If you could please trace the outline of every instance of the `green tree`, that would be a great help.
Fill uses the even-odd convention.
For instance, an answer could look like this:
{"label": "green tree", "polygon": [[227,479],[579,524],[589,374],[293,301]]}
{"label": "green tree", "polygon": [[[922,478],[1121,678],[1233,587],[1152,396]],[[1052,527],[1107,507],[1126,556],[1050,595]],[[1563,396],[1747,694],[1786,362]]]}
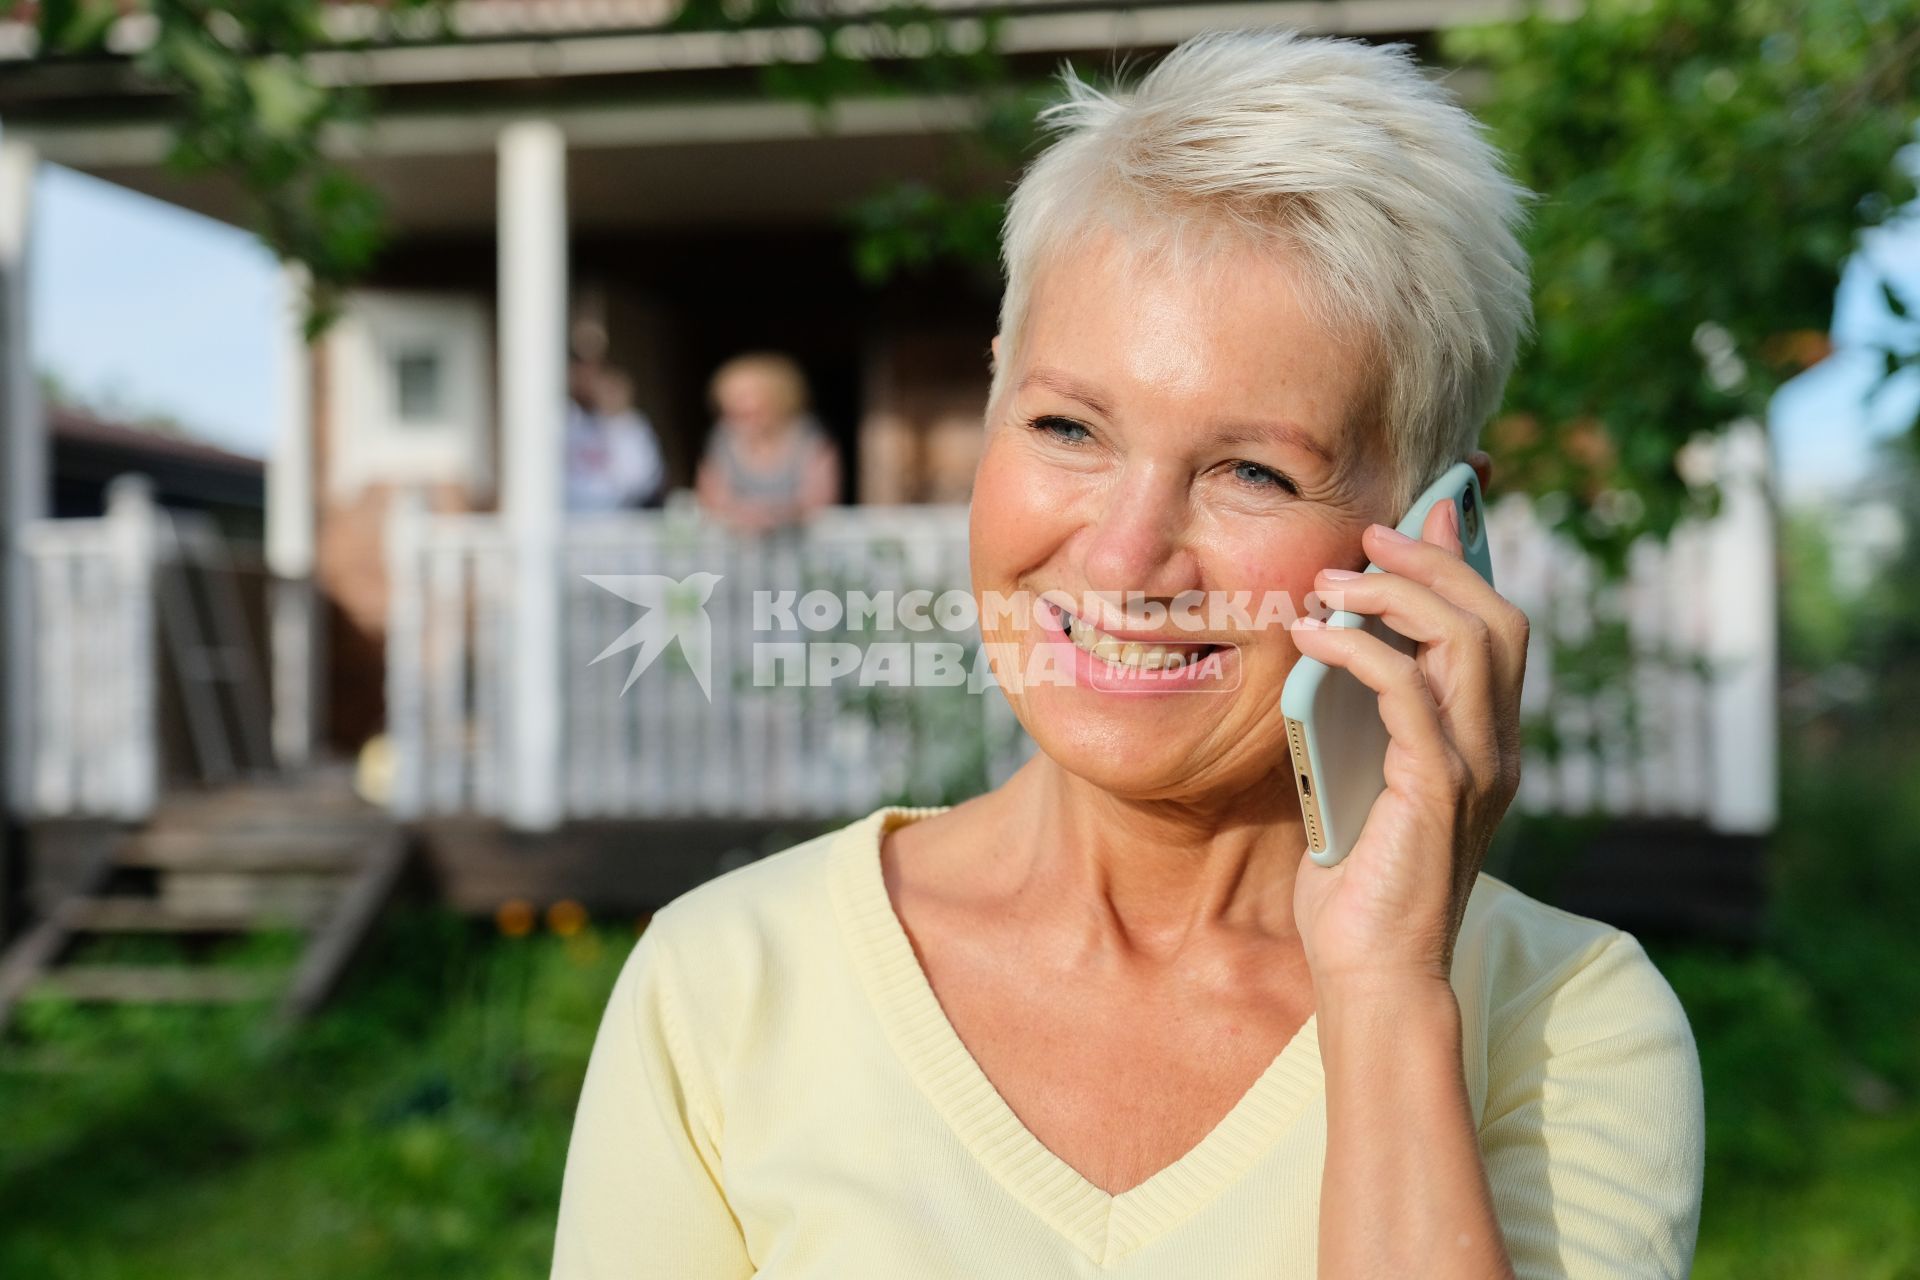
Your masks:
{"label": "green tree", "polygon": [[[1745,417],[1763,421],[1781,383],[1825,357],[1835,289],[1865,230],[1887,221],[1916,194],[1911,173],[1898,159],[1920,115],[1920,0],[1591,0],[1570,20],[1534,10],[1516,20],[1442,32],[1442,59],[1468,70],[1466,96],[1539,196],[1528,230],[1538,324],[1487,439],[1501,461],[1502,487],[1567,495],[1545,513],[1615,573],[1640,534],[1664,535],[1681,516],[1711,511],[1717,493],[1682,473],[1683,445]],[[995,105],[973,150],[975,185],[885,187],[854,210],[862,268],[875,281],[941,259],[992,269],[1001,195],[978,184],[979,172],[1005,173],[1031,151],[1046,87],[1015,82],[997,62],[966,64],[971,88]],[[817,100],[883,82],[871,66],[845,70],[826,63],[769,84]],[[705,0],[710,22],[729,11],[769,16],[801,9],[795,0]],[[1920,344],[1885,351],[1887,377],[1920,360]],[[1888,303],[1900,315],[1919,303],[1885,284]]]}
{"label": "green tree", "polygon": [[[101,55],[116,22],[147,19],[152,32],[132,61],[139,75],[172,94],[176,107],[172,165],[189,172],[220,171],[240,187],[255,229],[267,246],[284,260],[304,265],[310,283],[308,332],[318,334],[337,314],[340,290],[366,269],[382,242],[383,204],[374,189],[328,155],[322,141],[328,131],[365,116],[364,96],[316,77],[306,58],[312,50],[370,43],[386,37],[401,23],[436,20],[445,0],[389,0],[379,9],[379,28],[352,42],[343,42],[327,27],[325,0],[138,0],[40,0],[36,15],[40,58],[51,60]],[[24,8],[19,0],[0,0],[0,15]]]}
{"label": "green tree", "polygon": [[[360,88],[316,76],[308,54],[440,35],[447,0],[389,0],[367,9],[377,20],[349,40],[327,18],[340,8],[323,0],[44,0],[34,8],[43,59],[100,56],[116,22],[148,19],[153,30],[134,60],[137,72],[172,95],[176,106],[173,164],[190,172],[221,172],[240,185],[258,235],[281,259],[305,266],[310,283],[309,332],[317,335],[337,315],[341,290],[365,272],[384,242],[385,222],[379,193],[327,153],[327,134],[367,118],[373,104]],[[955,19],[914,0],[850,13],[806,0],[685,0],[668,26],[676,30],[782,29],[788,56],[761,69],[762,90],[811,103],[823,129],[832,103],[849,95],[916,92],[962,95],[979,100],[977,125],[948,156],[938,186],[883,185],[846,216],[855,234],[855,263],[870,281],[945,256],[992,265],[1000,214],[999,198],[979,176],[1007,164],[1026,142],[1036,104],[993,92],[1008,76],[996,49],[999,17],[990,11]],[[0,0],[0,17],[28,7],[22,0]]]}
{"label": "green tree", "polygon": [[[1562,525],[1617,569],[1632,539],[1712,502],[1711,491],[1690,486],[1674,462],[1684,442],[1741,417],[1760,418],[1779,384],[1824,355],[1834,288],[1862,230],[1886,220],[1915,194],[1911,175],[1895,159],[1920,113],[1920,0],[1591,0],[1574,19],[1528,17],[1444,33],[1442,56],[1483,73],[1484,92],[1470,94],[1527,183],[1542,194],[1530,231],[1539,325],[1489,437],[1507,484],[1570,494]],[[315,331],[332,319],[340,289],[367,267],[383,241],[378,194],[325,152],[323,135],[369,111],[366,95],[315,76],[306,55],[342,44],[325,23],[326,0],[47,0],[36,8],[44,57],[98,53],[112,24],[130,12],[151,18],[155,34],[137,57],[138,70],[176,94],[177,164],[226,172],[245,190],[258,232],[275,253],[310,270]],[[936,184],[883,183],[848,212],[857,267],[873,282],[944,259],[993,272],[1005,176],[1031,149],[1045,87],[1018,81],[997,51],[998,15],[955,16],[916,0],[857,13],[807,0],[685,0],[671,25],[678,29],[782,29],[790,54],[760,73],[764,91],[827,107],[850,94],[945,93],[977,102],[977,125],[947,152]],[[361,44],[431,34],[446,0],[391,0]],[[1917,360],[1920,349],[1887,351],[1888,376]],[[1889,304],[1903,314],[1912,303],[1888,285]]]}
{"label": "green tree", "polygon": [[[1485,70],[1489,90],[1478,107],[1525,182],[1540,193],[1528,239],[1535,270],[1538,339],[1523,355],[1489,444],[1524,487],[1570,494],[1565,528],[1617,567],[1634,536],[1662,532],[1700,502],[1674,461],[1687,439],[1745,417],[1765,422],[1768,402],[1784,381],[1825,355],[1835,290],[1863,229],[1885,221],[1914,195],[1913,178],[1897,159],[1920,113],[1920,5],[1906,0],[1591,0],[1577,18],[1561,22],[1533,12],[1519,21],[1447,32],[1441,47],[1450,60]],[[1907,350],[1886,353],[1888,375],[1917,358]]]}

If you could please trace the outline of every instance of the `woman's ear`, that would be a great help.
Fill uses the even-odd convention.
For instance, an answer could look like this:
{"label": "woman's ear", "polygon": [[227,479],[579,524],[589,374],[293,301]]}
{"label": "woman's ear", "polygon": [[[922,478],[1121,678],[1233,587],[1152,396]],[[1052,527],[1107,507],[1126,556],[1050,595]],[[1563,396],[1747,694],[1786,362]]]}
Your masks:
{"label": "woman's ear", "polygon": [[1466,460],[1476,473],[1483,496],[1489,494],[1492,468],[1492,460],[1489,454],[1482,450],[1476,450],[1469,454]]}
{"label": "woman's ear", "polygon": [[991,358],[989,368],[990,372],[997,371],[1000,359],[1000,337],[997,333],[992,339],[990,344]]}

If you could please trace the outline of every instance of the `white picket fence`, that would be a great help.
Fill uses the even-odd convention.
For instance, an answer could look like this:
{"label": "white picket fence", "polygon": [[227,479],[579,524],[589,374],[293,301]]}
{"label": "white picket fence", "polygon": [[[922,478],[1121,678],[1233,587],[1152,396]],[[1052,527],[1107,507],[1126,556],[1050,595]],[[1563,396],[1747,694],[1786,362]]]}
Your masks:
{"label": "white picket fence", "polygon": [[[1741,425],[1719,440],[1713,452],[1723,494],[1720,512],[1710,521],[1683,520],[1664,543],[1643,537],[1632,547],[1625,580],[1601,587],[1597,565],[1563,539],[1544,537],[1530,503],[1513,496],[1494,504],[1488,523],[1495,580],[1500,592],[1526,612],[1532,625],[1522,701],[1523,720],[1550,729],[1561,745],[1552,758],[1537,748],[1526,756],[1516,807],[1525,812],[1699,819],[1718,832],[1764,833],[1773,827],[1778,811],[1777,604],[1774,522],[1767,490],[1768,446],[1762,431]],[[1582,646],[1603,626],[1624,627],[1631,661],[1627,670],[1597,691],[1576,688],[1555,672],[1555,655]]]}
{"label": "white picket fence", "polygon": [[[690,515],[647,512],[571,519],[562,530],[561,666],[548,683],[561,709],[560,811],[566,818],[795,818],[857,814],[890,799],[932,803],[1004,779],[1034,748],[996,690],[875,687],[850,677],[802,688],[756,686],[754,592],[966,590],[969,586],[964,507],[838,508],[787,540],[740,538]],[[1726,500],[1714,521],[1683,525],[1666,545],[1642,540],[1625,583],[1602,590],[1585,555],[1543,531],[1529,502],[1509,495],[1487,513],[1497,585],[1534,623],[1522,704],[1530,721],[1551,726],[1558,747],[1531,749],[1517,806],[1527,811],[1700,819],[1720,831],[1767,831],[1777,808],[1773,540],[1764,490],[1765,444],[1734,434],[1721,449]],[[388,675],[395,809],[403,817],[448,814],[510,815],[508,754],[515,552],[496,516],[434,515],[403,505],[389,531],[392,601]],[[657,574],[677,581],[702,570],[721,576],[708,603],[711,699],[672,646],[623,692],[637,650],[593,660],[642,616],[643,608],[587,580],[589,576]],[[1557,680],[1553,654],[1609,623],[1626,627],[1634,657],[1626,676],[1588,694]],[[972,657],[979,636],[940,630],[847,636],[859,645],[888,640],[957,643]]]}

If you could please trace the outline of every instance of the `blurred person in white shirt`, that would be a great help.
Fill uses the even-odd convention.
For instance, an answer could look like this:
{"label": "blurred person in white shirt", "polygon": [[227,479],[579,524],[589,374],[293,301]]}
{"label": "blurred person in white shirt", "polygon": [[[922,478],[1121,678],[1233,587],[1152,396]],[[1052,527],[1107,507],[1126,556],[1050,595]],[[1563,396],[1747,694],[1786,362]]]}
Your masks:
{"label": "blurred person in white shirt", "polygon": [[649,420],[634,407],[632,378],[623,370],[578,358],[571,363],[569,381],[570,400],[566,430],[568,511],[576,513],[604,512],[651,505],[664,489],[665,467],[657,438]]}

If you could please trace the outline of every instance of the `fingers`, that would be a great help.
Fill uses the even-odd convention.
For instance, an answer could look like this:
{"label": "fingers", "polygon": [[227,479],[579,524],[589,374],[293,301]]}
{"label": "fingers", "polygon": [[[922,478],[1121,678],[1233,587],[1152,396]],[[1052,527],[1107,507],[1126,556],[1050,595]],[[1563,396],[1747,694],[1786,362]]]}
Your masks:
{"label": "fingers", "polygon": [[1420,540],[1448,549],[1458,558],[1464,558],[1464,544],[1460,535],[1457,504],[1454,499],[1447,499],[1430,509],[1423,523]]}
{"label": "fingers", "polygon": [[1452,784],[1463,782],[1464,763],[1445,733],[1438,708],[1417,660],[1358,627],[1328,627],[1308,617],[1289,629],[1302,653],[1349,672],[1378,695],[1381,718],[1394,743],[1411,752],[1416,759]]}
{"label": "fingers", "polygon": [[[1490,788],[1505,788],[1507,774],[1518,770],[1519,682],[1525,670],[1526,630],[1524,615],[1498,595],[1464,560],[1452,501],[1437,504],[1423,525],[1424,540],[1405,539],[1376,524],[1365,535],[1378,571],[1337,579],[1324,572],[1316,578],[1315,593],[1324,604],[1377,618],[1421,646],[1415,659],[1363,632],[1357,633],[1384,652],[1371,658],[1375,670],[1403,663],[1414,665],[1453,756],[1466,764],[1473,778]],[[1368,654],[1369,645],[1345,641],[1347,654]],[[1379,692],[1356,665],[1353,673]],[[1317,649],[1300,648],[1335,665]]]}
{"label": "fingers", "polygon": [[1469,609],[1413,579],[1388,572],[1363,573],[1348,577],[1335,576],[1339,571],[1323,571],[1315,578],[1314,597],[1325,607],[1380,617],[1399,634],[1423,644],[1445,645],[1471,639],[1475,633],[1490,630],[1484,621]]}
{"label": "fingers", "polygon": [[[1525,662],[1529,625],[1526,614],[1504,597],[1463,559],[1464,549],[1457,532],[1453,501],[1448,499],[1429,512],[1421,540],[1409,539],[1384,525],[1371,525],[1363,536],[1363,549],[1382,572],[1366,575],[1366,579],[1337,583],[1357,603],[1341,606],[1363,613],[1377,612],[1397,630],[1415,640],[1429,640],[1403,628],[1392,616],[1361,604],[1362,592],[1375,593],[1385,586],[1367,580],[1402,578],[1421,585],[1484,625],[1491,643],[1494,685],[1501,690],[1518,689]],[[1408,612],[1412,607],[1404,588],[1392,588],[1409,625],[1443,625],[1446,614],[1423,609],[1424,624]]]}
{"label": "fingers", "polygon": [[[1501,747],[1496,722],[1507,715],[1510,698],[1496,684],[1498,667],[1492,636],[1482,620],[1416,582],[1385,573],[1369,573],[1315,589],[1322,602],[1357,614],[1378,616],[1397,633],[1420,643],[1418,657],[1409,657],[1359,628],[1348,628],[1420,668],[1428,692],[1463,753],[1493,759]],[[1477,708],[1492,708],[1493,722]],[[1454,714],[1460,707],[1469,709],[1465,715]]]}

